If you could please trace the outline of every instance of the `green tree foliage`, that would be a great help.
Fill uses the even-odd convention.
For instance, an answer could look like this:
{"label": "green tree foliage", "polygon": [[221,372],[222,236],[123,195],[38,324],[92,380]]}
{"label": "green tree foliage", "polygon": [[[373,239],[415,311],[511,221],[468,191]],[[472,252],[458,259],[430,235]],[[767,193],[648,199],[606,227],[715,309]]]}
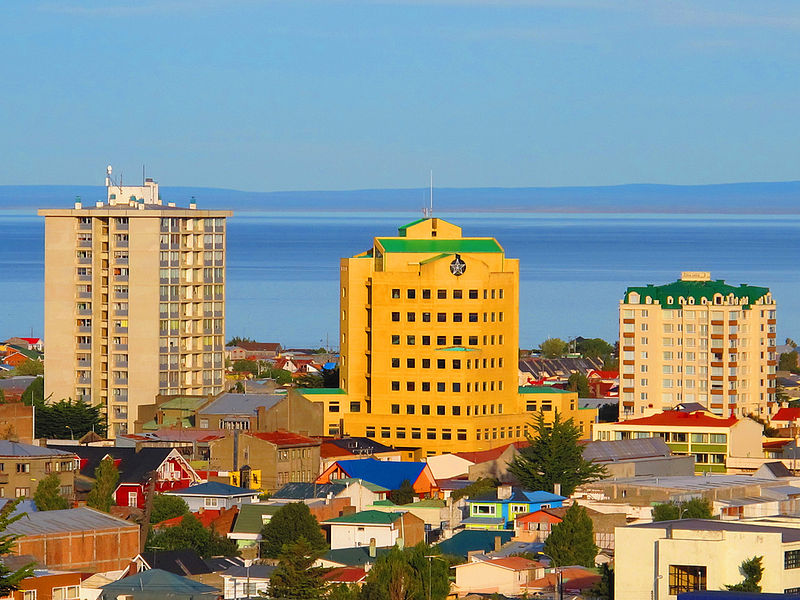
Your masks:
{"label": "green tree foliage", "polygon": [[0,389],[0,404],[5,404],[5,395],[4,390]]}
{"label": "green tree foliage", "polygon": [[499,484],[498,481],[492,478],[482,477],[469,485],[459,490],[455,490],[451,495],[454,501],[454,502],[463,497],[476,497],[485,494],[490,493],[497,488]]}
{"label": "green tree foliage", "polygon": [[61,494],[61,484],[57,475],[53,473],[45,477],[39,481],[33,498],[38,511],[62,510],[70,507],[68,499]]}
{"label": "green tree foliage", "polygon": [[779,357],[779,361],[778,368],[779,371],[792,371],[798,369],[798,353],[797,349],[787,353],[781,353]]}
{"label": "green tree foliage", "polygon": [[400,549],[396,547],[386,554],[378,558],[369,573],[362,591],[362,600],[445,600],[450,590],[449,577],[449,561],[435,554],[435,550],[421,542],[412,548]]}
{"label": "green tree foliage", "polygon": [[570,496],[578,485],[607,477],[605,466],[592,463],[582,458],[582,449],[578,442],[581,435],[571,418],[562,422],[559,412],[555,411],[553,423],[547,424],[541,411],[534,416],[534,435],[526,434],[530,446],[521,449],[509,464],[509,469],[526,489],[553,492],[555,483],[561,483],[561,495]]}
{"label": "green tree foliage", "polygon": [[327,600],[361,600],[361,593],[360,588],[356,585],[340,584],[329,586],[326,596]]}
{"label": "green tree foliage", "polygon": [[[6,503],[0,511],[0,556],[5,556],[13,554],[14,545],[16,540],[23,536],[6,533],[8,526],[23,517],[26,513],[22,513],[12,516],[12,514],[22,500],[22,498],[17,498]],[[0,595],[5,596],[18,589],[21,581],[26,578],[33,576],[33,568],[35,563],[31,563],[12,571],[0,560]]]}
{"label": "green tree foliage", "polygon": [[242,373],[244,372],[251,373],[256,376],[259,374],[260,370],[258,362],[253,360],[241,359],[233,362],[232,367],[232,371],[238,373]]}
{"label": "green tree foliage", "polygon": [[591,596],[600,600],[614,600],[614,569],[610,567],[608,563],[604,563],[600,569],[601,580],[592,587],[590,591]]}
{"label": "green tree foliage", "polygon": [[248,337],[234,336],[228,342],[225,346],[236,346],[242,343],[255,343],[254,339]]}
{"label": "green tree foliage", "polygon": [[400,505],[404,505],[412,503],[417,495],[411,483],[407,478],[401,484],[400,488],[390,491],[390,499],[396,504]]}
{"label": "green tree foliage", "polygon": [[106,435],[106,424],[99,405],[91,406],[79,400],[64,400],[51,404],[47,404],[37,399],[34,403],[36,412],[35,427],[35,434],[36,438],[61,439],[78,439],[90,431],[94,431],[100,435]]}
{"label": "green tree foliage", "polygon": [[323,380],[323,387],[328,388],[338,388],[340,385],[339,369],[338,365],[332,369],[323,369],[321,373]]}
{"label": "green tree foliage", "polygon": [[619,421],[619,403],[609,404],[611,403],[601,405],[598,410],[598,419],[600,423],[615,422]]}
{"label": "green tree foliage", "polygon": [[614,357],[605,357],[603,363],[603,370],[612,371],[619,371],[619,359]]}
{"label": "green tree foliage", "polygon": [[779,437],[779,433],[777,429],[773,427],[764,419],[752,413],[751,413],[746,416],[764,426],[763,435],[767,437]]}
{"label": "green tree foliage", "polygon": [[594,535],[592,521],[583,507],[575,503],[568,508],[561,523],[554,525],[544,544],[544,552],[552,558],[556,566],[575,565],[594,567],[598,548],[594,542]]}
{"label": "green tree foliage", "polygon": [[36,377],[26,389],[21,396],[21,400],[24,405],[31,406],[37,401],[41,404],[43,404],[45,399],[44,392],[44,381],[43,377]]}
{"label": "green tree foliage", "polygon": [[119,479],[119,473],[118,469],[111,458],[106,458],[101,460],[94,473],[94,483],[87,497],[87,506],[106,512],[110,512],[110,508],[114,503],[114,495]]}
{"label": "green tree foliage", "polygon": [[579,398],[587,398],[591,397],[591,392],[587,376],[585,374],[576,372],[571,374],[568,379],[567,388],[570,391],[577,392]]}
{"label": "green tree foliage", "polygon": [[273,379],[280,385],[291,383],[293,379],[291,372],[287,371],[287,370],[270,367],[262,370],[260,377],[264,378]]}
{"label": "green tree foliage", "polygon": [[271,574],[269,597],[279,600],[321,600],[325,595],[326,583],[323,577],[326,570],[318,567],[313,567],[314,563],[321,554],[321,550],[302,536],[295,541],[285,544],[280,553],[277,569]]}
{"label": "green tree foliage", "polygon": [[159,523],[163,521],[188,514],[190,512],[189,507],[182,497],[168,495],[156,494],[153,498],[150,520],[151,524]]}
{"label": "green tree foliage", "polygon": [[284,545],[297,542],[302,536],[313,549],[321,552],[328,548],[318,522],[305,503],[297,502],[288,504],[280,508],[264,526],[262,530],[261,556],[267,558],[279,558]]}
{"label": "green tree foliage", "polygon": [[761,589],[760,582],[762,578],[764,569],[762,565],[762,556],[755,556],[750,559],[744,560],[740,565],[740,572],[744,575],[744,579],[741,583],[724,586],[730,591],[753,592],[761,593]]}
{"label": "green tree foliage", "polygon": [[656,505],[653,509],[653,521],[657,521],[677,520],[682,518],[697,519],[713,519],[711,503],[705,498],[694,498],[681,503],[670,502]]}
{"label": "green tree foliage", "polygon": [[565,341],[559,338],[548,338],[540,344],[541,355],[545,358],[558,358],[563,356],[567,353],[568,345]]}
{"label": "green tree foliage", "polygon": [[577,352],[586,358],[603,358],[610,357],[613,355],[615,348],[611,344],[600,338],[590,338],[576,341],[576,352]]}
{"label": "green tree foliage", "polygon": [[302,388],[323,388],[325,383],[324,379],[322,375],[314,374],[304,374],[295,380],[297,387]]}
{"label": "green tree foliage", "polygon": [[44,362],[37,360],[27,359],[19,364],[14,370],[14,375],[27,376],[39,376],[44,374]]}
{"label": "green tree foliage", "polygon": [[163,550],[174,550],[191,549],[204,559],[215,556],[238,556],[239,552],[236,542],[220,534],[211,528],[205,528],[193,514],[187,513],[179,525],[164,528],[157,530],[151,530],[146,543],[147,548]]}

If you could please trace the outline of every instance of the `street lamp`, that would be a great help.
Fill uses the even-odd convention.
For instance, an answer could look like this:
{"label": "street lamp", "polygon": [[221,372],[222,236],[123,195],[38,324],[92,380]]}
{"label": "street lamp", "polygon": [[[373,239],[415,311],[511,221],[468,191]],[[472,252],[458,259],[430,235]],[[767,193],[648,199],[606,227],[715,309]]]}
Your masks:
{"label": "street lamp", "polygon": [[563,573],[557,565],[555,559],[551,556],[543,552],[539,552],[539,554],[548,558],[549,558],[554,569],[556,576],[556,590],[557,596],[559,600],[563,600]]}
{"label": "street lamp", "polygon": [[429,562],[429,572],[428,591],[427,596],[428,600],[431,600],[432,582],[432,568],[431,570],[432,560],[435,559],[441,560],[447,562],[443,557],[436,555],[423,555]]}
{"label": "street lamp", "polygon": [[71,426],[67,425],[65,425],[65,428],[69,429],[70,433],[70,439],[71,441],[74,440],[73,434],[73,430],[72,430]]}

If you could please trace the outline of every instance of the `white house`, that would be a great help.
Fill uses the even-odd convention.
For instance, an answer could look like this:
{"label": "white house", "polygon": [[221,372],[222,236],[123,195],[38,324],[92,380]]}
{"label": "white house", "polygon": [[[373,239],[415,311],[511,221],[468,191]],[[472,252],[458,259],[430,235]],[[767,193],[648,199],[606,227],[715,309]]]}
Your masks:
{"label": "white house", "polygon": [[230,600],[255,597],[260,598],[262,592],[266,593],[269,587],[270,577],[277,567],[269,565],[253,564],[247,566],[234,566],[221,573],[223,581],[223,599]]}
{"label": "white house", "polygon": [[193,513],[202,509],[224,510],[233,507],[258,501],[258,491],[242,488],[216,482],[208,482],[180,489],[164,492],[165,495],[177,496],[184,499]]}
{"label": "white house", "polygon": [[418,517],[410,513],[393,512],[389,513],[373,510],[368,510],[325,520],[322,525],[329,526],[331,531],[330,540],[332,550],[370,545],[373,541],[376,547],[393,547],[401,537],[405,546],[412,546],[424,540],[424,522]]}

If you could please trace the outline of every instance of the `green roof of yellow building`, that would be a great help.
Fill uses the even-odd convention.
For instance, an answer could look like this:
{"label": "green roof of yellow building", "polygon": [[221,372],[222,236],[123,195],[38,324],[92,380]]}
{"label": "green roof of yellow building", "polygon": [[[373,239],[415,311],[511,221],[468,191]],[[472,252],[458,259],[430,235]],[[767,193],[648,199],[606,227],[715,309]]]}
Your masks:
{"label": "green roof of yellow building", "polygon": [[421,239],[387,238],[375,238],[386,253],[503,253],[502,249],[497,241],[491,238]]}
{"label": "green roof of yellow building", "polygon": [[[732,296],[740,301],[747,300],[742,306],[746,310],[759,299],[770,293],[769,288],[744,284],[737,286],[728,284],[723,280],[693,281],[679,280],[663,285],[651,285],[627,288],[625,295],[625,302],[629,304],[631,294],[635,293],[640,296],[639,303],[646,304],[646,298],[650,297],[653,303],[657,301],[662,308],[669,309],[680,309],[686,304],[702,305],[704,298],[707,304],[713,304],[715,296],[720,295],[726,297]],[[680,303],[682,298],[685,303]]]}

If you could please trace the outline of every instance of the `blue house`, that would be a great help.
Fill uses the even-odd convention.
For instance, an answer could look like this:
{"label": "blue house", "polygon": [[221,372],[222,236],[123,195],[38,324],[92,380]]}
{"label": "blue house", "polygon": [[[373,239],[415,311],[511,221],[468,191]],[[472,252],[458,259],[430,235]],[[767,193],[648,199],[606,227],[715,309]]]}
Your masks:
{"label": "blue house", "polygon": [[528,492],[516,487],[501,485],[494,492],[466,499],[469,510],[469,515],[463,522],[466,529],[502,530],[507,529],[513,529],[514,519],[520,515],[538,511],[547,508],[553,508],[562,507],[566,497],[543,491]]}

